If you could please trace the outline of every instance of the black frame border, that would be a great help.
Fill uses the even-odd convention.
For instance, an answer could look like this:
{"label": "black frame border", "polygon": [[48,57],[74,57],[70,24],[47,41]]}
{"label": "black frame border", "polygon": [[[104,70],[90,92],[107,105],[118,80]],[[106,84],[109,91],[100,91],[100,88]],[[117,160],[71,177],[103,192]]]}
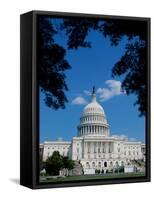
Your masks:
{"label": "black frame border", "polygon": [[[115,184],[127,183],[150,182],[151,180],[151,115],[151,72],[150,68],[151,64],[151,59],[150,55],[151,51],[151,37],[150,33],[151,29],[151,18],[135,17],[124,16],[104,15],[93,14],[77,13],[57,12],[47,11],[31,11],[20,16],[20,68],[21,66],[20,75],[20,130],[20,184],[29,187],[33,189],[50,188],[73,187],[83,186]],[[148,53],[147,85],[148,90],[147,93],[147,101],[146,132],[146,176],[140,177],[120,178],[100,180],[84,181],[80,182],[78,181],[59,183],[40,183],[39,180],[39,86],[37,80],[38,75],[37,62],[37,17],[41,15],[60,18],[63,17],[70,17],[81,18],[85,17],[92,18],[122,19],[127,20],[138,20],[146,21],[148,26],[147,28],[148,36],[147,40],[148,42]],[[29,83],[27,86],[27,82]]]}

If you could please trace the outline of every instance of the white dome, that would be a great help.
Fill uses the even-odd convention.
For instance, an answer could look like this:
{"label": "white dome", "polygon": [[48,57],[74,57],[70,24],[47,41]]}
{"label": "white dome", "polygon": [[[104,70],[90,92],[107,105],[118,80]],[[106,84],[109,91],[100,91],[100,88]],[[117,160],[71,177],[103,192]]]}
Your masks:
{"label": "white dome", "polygon": [[99,135],[108,136],[109,134],[109,125],[108,125],[104,110],[103,108],[96,100],[95,88],[93,88],[93,91],[91,97],[91,102],[87,105],[85,107],[83,111],[83,113],[80,119],[80,123],[78,127],[78,136],[93,135]]}
{"label": "white dome", "polygon": [[83,115],[92,114],[98,114],[105,115],[104,110],[100,104],[95,101],[90,103],[84,108]]}
{"label": "white dome", "polygon": [[90,103],[84,108],[83,115],[92,114],[97,115],[97,114],[101,115],[99,114],[104,115],[105,115],[103,107],[96,101],[96,95],[94,90],[92,93],[92,97],[91,95],[92,98]]}

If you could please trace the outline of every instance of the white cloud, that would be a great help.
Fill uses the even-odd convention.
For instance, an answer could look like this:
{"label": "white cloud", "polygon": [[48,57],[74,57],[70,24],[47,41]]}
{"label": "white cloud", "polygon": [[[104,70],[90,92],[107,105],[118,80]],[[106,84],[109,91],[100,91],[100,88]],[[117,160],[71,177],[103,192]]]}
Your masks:
{"label": "white cloud", "polygon": [[91,94],[91,92],[87,90],[84,90],[84,93],[88,96],[92,95]]}
{"label": "white cloud", "polygon": [[121,135],[119,136],[123,138],[124,138],[128,136],[123,134]]}
{"label": "white cloud", "polygon": [[125,93],[123,90],[122,92],[121,83],[120,81],[112,80],[108,80],[105,82],[108,87],[104,88],[99,88],[98,87],[97,92],[99,95],[100,101],[104,101],[112,98],[112,97],[120,95]]}
{"label": "white cloud", "polygon": [[102,90],[102,88],[98,88],[96,92],[97,93],[99,94],[102,93],[103,88]]}
{"label": "white cloud", "polygon": [[133,142],[134,141],[136,141],[136,138],[130,138],[129,140]]}
{"label": "white cloud", "polygon": [[87,104],[87,102],[83,97],[79,96],[75,98],[72,102],[73,105],[83,105]]}
{"label": "white cloud", "polygon": [[[107,80],[106,79],[105,84],[108,86],[104,88],[98,88],[96,92],[98,95],[100,101],[105,101],[112,98],[112,97],[117,96],[123,94],[125,94],[124,90],[123,92],[121,87],[121,83],[120,81],[112,80]],[[91,96],[91,92],[87,90],[84,90],[82,94],[77,94],[77,96],[74,100],[73,99],[71,104],[76,105],[86,105],[88,103],[86,99],[82,97],[82,95],[83,93],[88,96]]]}

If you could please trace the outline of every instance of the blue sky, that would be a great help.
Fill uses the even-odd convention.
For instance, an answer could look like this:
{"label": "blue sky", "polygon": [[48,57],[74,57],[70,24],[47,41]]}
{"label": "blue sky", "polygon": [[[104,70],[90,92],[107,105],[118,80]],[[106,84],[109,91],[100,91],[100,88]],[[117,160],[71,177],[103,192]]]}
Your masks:
{"label": "blue sky", "polygon": [[[132,140],[136,139],[145,142],[145,117],[139,117],[139,113],[134,103],[136,99],[135,95],[128,96],[120,90],[120,84],[123,79],[118,77],[113,79],[111,75],[111,70],[113,66],[120,58],[123,54],[127,38],[123,38],[119,45],[115,47],[110,45],[110,42],[108,38],[104,38],[101,34],[94,31],[91,31],[86,39],[92,43],[92,48],[80,48],[77,50],[68,50],[67,53],[66,58],[72,67],[72,69],[66,71],[66,79],[69,89],[66,95],[69,101],[66,105],[66,109],[60,109],[56,111],[46,106],[43,100],[45,96],[40,92],[40,142],[54,140],[61,136],[65,140],[71,140],[73,136],[77,136],[77,126],[84,107],[89,100],[90,100],[89,91],[92,91],[92,87],[95,85],[97,92],[97,100],[104,108],[110,128],[111,135],[127,135]],[[60,33],[55,36],[55,41],[66,48],[66,38],[64,33]],[[60,23],[58,19],[52,21],[57,24]]]}

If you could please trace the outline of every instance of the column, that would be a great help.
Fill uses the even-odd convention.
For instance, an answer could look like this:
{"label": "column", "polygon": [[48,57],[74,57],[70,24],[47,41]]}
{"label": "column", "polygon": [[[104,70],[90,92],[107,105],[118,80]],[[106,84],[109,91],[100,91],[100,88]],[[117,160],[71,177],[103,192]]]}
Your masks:
{"label": "column", "polygon": [[88,155],[90,155],[90,142],[88,142],[87,145],[88,149],[87,147],[88,151]]}
{"label": "column", "polygon": [[104,143],[105,149],[105,153],[107,153],[107,142]]}
{"label": "column", "polygon": [[86,135],[88,132],[88,126],[86,126]]}
{"label": "column", "polygon": [[86,158],[86,142],[84,142],[84,158]]}
{"label": "column", "polygon": [[92,135],[94,132],[94,127],[92,125]]}
{"label": "column", "polygon": [[108,145],[108,152],[111,153],[111,142],[109,142]]}
{"label": "column", "polygon": [[86,155],[88,155],[88,142],[86,142]]}
{"label": "column", "polygon": [[93,142],[90,142],[90,152],[91,156],[89,157],[93,158]]}
{"label": "column", "polygon": [[109,142],[107,142],[107,153],[109,153]]}
{"label": "column", "polygon": [[104,142],[102,142],[102,153],[104,153]]}
{"label": "column", "polygon": [[96,158],[98,158],[98,142],[96,142]]}
{"label": "column", "polygon": [[108,151],[107,146],[107,141],[105,144],[105,152],[108,153],[108,152],[107,149]]}
{"label": "column", "polygon": [[85,148],[84,141],[82,141],[82,158],[84,158],[84,153],[85,155],[84,151],[85,153]]}
{"label": "column", "polygon": [[86,155],[88,158],[87,154],[88,156],[88,142],[86,142]]}
{"label": "column", "polygon": [[112,141],[111,145],[112,143],[111,148],[112,146],[112,153],[114,153],[114,143]]}

